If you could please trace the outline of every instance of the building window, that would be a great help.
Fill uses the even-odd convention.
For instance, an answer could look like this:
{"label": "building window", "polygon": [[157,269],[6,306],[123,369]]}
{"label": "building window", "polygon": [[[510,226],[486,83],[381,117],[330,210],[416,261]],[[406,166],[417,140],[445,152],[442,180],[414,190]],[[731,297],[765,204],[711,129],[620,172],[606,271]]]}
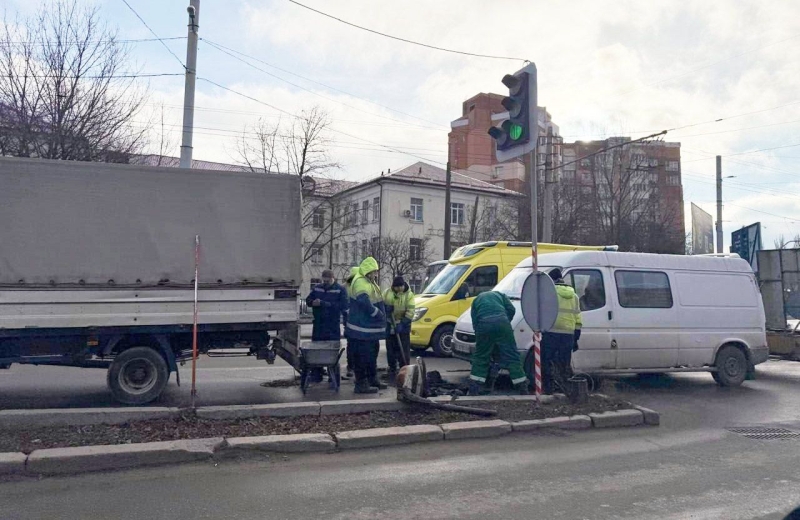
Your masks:
{"label": "building window", "polygon": [[423,199],[419,198],[411,198],[410,203],[411,219],[417,222],[423,222]]}
{"label": "building window", "polygon": [[494,173],[493,177],[496,178],[497,178],[502,174],[503,168],[503,166],[495,166],[494,169]]}
{"label": "building window", "polygon": [[340,248],[339,244],[334,244],[333,248],[333,260],[334,264],[339,264],[340,254]]}
{"label": "building window", "polygon": [[312,220],[312,224],[313,228],[317,229],[321,229],[325,227],[325,209],[320,207],[314,209]]}
{"label": "building window", "polygon": [[370,256],[369,246],[369,242],[366,238],[361,241],[361,244],[362,258],[366,258],[366,257]]}
{"label": "building window", "polygon": [[669,281],[667,274],[663,272],[633,271],[615,271],[615,277],[620,306],[627,308],[670,308],[674,305]]}
{"label": "building window", "polygon": [[679,161],[668,161],[666,166],[666,170],[669,171],[675,172],[679,171]]}
{"label": "building window", "polygon": [[324,249],[321,247],[312,247],[311,256],[311,264],[319,265],[323,263],[323,257]]}
{"label": "building window", "polygon": [[415,238],[411,238],[409,244],[409,260],[414,261],[418,261],[422,259],[422,251],[423,243],[422,239]]}
{"label": "building window", "polygon": [[361,221],[362,225],[366,225],[368,221],[369,205],[369,201],[367,200],[362,202]]}
{"label": "building window", "polygon": [[378,221],[380,217],[380,197],[376,197],[373,199],[372,220],[374,221]]}
{"label": "building window", "polygon": [[358,223],[358,203],[353,203],[351,207],[351,213],[350,218],[351,226],[356,226]]}
{"label": "building window", "polygon": [[408,282],[411,291],[415,293],[415,294],[419,294],[421,292],[422,288],[421,286],[422,282],[419,278],[411,278]]}
{"label": "building window", "polygon": [[349,245],[349,243],[345,242],[343,244],[343,263],[348,263],[350,254]]}
{"label": "building window", "polygon": [[378,237],[373,237],[371,240],[371,256],[376,257],[380,256],[379,255],[380,242],[380,238]]}
{"label": "building window", "polygon": [[581,159],[580,162],[580,166],[583,167],[590,167],[591,163],[590,159]]}
{"label": "building window", "polygon": [[668,175],[666,178],[666,184],[669,186],[679,186],[680,184],[679,176],[677,175]]}
{"label": "building window", "polygon": [[358,252],[358,245],[356,241],[351,242],[352,258],[352,263],[354,266],[359,265]]}
{"label": "building window", "polygon": [[465,205],[462,203],[451,203],[451,209],[450,213],[451,217],[451,224],[460,226],[464,224],[465,209]]}

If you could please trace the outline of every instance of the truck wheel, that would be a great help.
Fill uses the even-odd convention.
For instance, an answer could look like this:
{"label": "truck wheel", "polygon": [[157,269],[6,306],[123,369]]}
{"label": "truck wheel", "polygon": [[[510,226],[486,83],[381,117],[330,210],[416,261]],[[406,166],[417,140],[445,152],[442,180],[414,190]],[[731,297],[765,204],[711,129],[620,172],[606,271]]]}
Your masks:
{"label": "truck wheel", "polygon": [[148,403],[156,399],[163,390],[169,380],[169,372],[167,364],[162,355],[151,347],[133,347],[122,352],[115,357],[109,369],[108,376],[108,384],[116,400],[124,404],[139,405]]}
{"label": "truck wheel", "polygon": [[718,385],[725,387],[734,386],[740,386],[746,377],[748,369],[748,363],[745,354],[737,347],[730,345],[725,345],[718,352],[715,365],[716,365],[717,371],[711,374]]}
{"label": "truck wheel", "polygon": [[435,354],[440,357],[452,357],[453,348],[452,341],[453,343],[454,328],[454,324],[445,324],[438,328],[433,337],[432,345]]}

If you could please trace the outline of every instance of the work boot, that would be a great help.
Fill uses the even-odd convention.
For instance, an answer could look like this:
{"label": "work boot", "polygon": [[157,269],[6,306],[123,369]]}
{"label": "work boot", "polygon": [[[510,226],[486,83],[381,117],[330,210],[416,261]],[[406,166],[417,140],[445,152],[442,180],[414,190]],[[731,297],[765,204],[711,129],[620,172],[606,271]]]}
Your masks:
{"label": "work boot", "polygon": [[389,369],[387,373],[387,377],[388,383],[391,386],[396,386],[397,371],[394,369]]}
{"label": "work boot", "polygon": [[351,367],[348,366],[346,370],[345,378],[347,379],[351,379],[354,377],[354,373]]}
{"label": "work boot", "polygon": [[385,384],[380,382],[377,377],[376,377],[369,381],[369,386],[373,388],[381,390],[386,389],[389,387]]}
{"label": "work boot", "polygon": [[366,380],[356,381],[354,393],[359,394],[374,394],[378,392],[378,388],[372,388]]}
{"label": "work boot", "polygon": [[471,396],[476,396],[480,395],[481,388],[481,384],[479,382],[475,381],[470,381],[469,384],[468,395]]}
{"label": "work boot", "polygon": [[518,383],[514,385],[514,390],[520,395],[530,395],[529,387],[527,381],[525,382]]}

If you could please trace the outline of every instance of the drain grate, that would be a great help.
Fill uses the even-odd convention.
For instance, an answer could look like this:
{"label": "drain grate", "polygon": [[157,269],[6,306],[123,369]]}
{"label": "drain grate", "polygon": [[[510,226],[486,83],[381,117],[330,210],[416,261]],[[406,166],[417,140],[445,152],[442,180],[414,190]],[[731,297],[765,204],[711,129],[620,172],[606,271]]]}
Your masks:
{"label": "drain grate", "polygon": [[729,428],[729,431],[733,432],[748,438],[765,440],[796,438],[800,437],[800,432],[789,430],[784,428],[768,427],[762,427],[757,426],[753,427],[739,427]]}

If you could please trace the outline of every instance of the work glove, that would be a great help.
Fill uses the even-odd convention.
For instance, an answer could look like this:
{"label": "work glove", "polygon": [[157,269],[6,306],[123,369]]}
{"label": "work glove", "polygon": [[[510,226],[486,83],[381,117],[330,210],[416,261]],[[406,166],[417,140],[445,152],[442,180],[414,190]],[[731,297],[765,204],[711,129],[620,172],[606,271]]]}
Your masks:
{"label": "work glove", "polygon": [[572,348],[572,352],[575,352],[579,350],[579,346],[578,341],[574,341],[573,347]]}
{"label": "work glove", "polygon": [[580,339],[581,335],[581,329],[576,329],[574,332],[574,337],[576,342]]}

